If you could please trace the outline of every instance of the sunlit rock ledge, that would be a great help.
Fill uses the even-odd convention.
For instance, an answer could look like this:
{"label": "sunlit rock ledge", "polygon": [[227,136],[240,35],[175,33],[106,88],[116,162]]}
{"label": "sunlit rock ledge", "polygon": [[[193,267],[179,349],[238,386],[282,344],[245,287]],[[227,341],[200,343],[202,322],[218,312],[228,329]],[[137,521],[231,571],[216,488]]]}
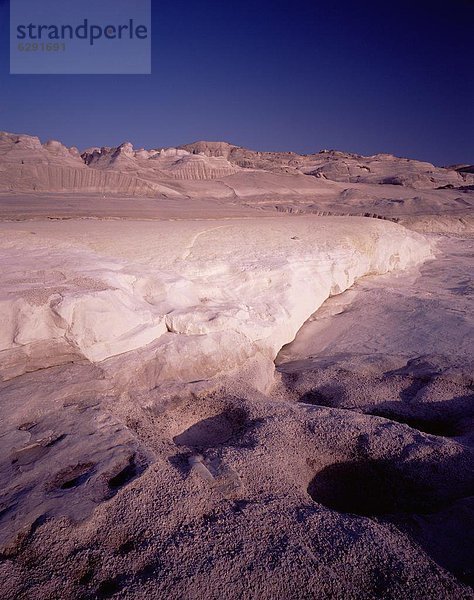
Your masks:
{"label": "sunlit rock ledge", "polygon": [[272,218],[204,221],[158,222],[123,221],[107,222],[75,221],[2,224],[0,251],[3,266],[0,321],[1,377],[5,379],[56,364],[84,359],[96,363],[146,347],[151,350],[154,384],[167,381],[182,382],[211,378],[235,369],[256,355],[272,362],[282,346],[292,340],[303,323],[330,296],[346,290],[360,277],[406,268],[429,259],[433,250],[425,237],[388,221],[349,217],[322,218],[307,216],[288,219]]}

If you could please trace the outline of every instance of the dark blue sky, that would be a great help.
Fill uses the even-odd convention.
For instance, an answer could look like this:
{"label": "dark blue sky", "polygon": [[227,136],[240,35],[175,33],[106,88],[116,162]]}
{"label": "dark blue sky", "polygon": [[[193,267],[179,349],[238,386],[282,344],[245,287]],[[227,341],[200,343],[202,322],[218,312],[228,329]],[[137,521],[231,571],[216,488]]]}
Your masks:
{"label": "dark blue sky", "polygon": [[0,130],[36,134],[43,140],[54,138],[81,148],[94,145],[116,145],[126,140],[141,148],[176,145],[201,139],[223,140],[259,150],[289,150],[306,153],[332,148],[368,154],[383,152],[429,160],[437,164],[474,163],[474,106],[473,59],[474,2],[470,0],[408,1],[267,0],[153,1],[153,74],[128,76],[41,76],[9,75],[8,24],[8,2],[0,0]]}

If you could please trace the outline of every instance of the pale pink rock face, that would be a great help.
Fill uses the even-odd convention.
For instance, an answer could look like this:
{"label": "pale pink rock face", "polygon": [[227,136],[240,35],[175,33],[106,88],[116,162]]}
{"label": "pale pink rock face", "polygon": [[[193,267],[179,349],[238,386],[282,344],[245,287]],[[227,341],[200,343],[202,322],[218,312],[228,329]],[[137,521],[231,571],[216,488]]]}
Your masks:
{"label": "pale pink rock face", "polygon": [[329,150],[307,156],[293,153],[257,152],[222,142],[198,142],[177,148],[135,149],[129,141],[117,147],[89,148],[80,155],[76,148],[67,148],[57,141],[49,141],[42,145],[37,137],[0,132],[0,193],[35,191],[113,194],[162,198],[211,198],[233,200],[239,199],[257,201],[263,208],[268,201],[273,209],[275,202],[293,200],[293,210],[301,210],[301,201],[307,206],[317,198],[318,203],[312,210],[329,210],[336,214],[365,213],[393,217],[436,212],[460,212],[472,203],[469,196],[460,196],[456,189],[474,184],[474,176],[464,164],[457,168],[440,168],[428,163],[381,154],[367,157]]}
{"label": "pale pink rock face", "polygon": [[[159,341],[166,332],[176,333],[173,344],[165,334],[162,368],[168,379],[185,380],[214,376],[220,373],[219,360],[226,364],[223,372],[235,368],[254,354],[261,353],[272,361],[281,347],[293,339],[303,323],[330,295],[344,291],[362,276],[405,268],[431,257],[431,246],[422,236],[387,221],[352,218],[307,217],[292,218],[290,233],[286,222],[278,218],[206,222],[137,222],[132,226],[127,222],[110,223],[64,222],[22,240],[32,246],[15,249],[15,227],[0,224],[7,234],[3,255],[4,275],[1,348],[8,362],[8,352],[29,354],[28,345],[41,341],[47,344],[60,340],[89,361],[97,362]],[[204,352],[215,356],[205,369],[198,344],[185,362],[180,356],[190,339],[200,339],[203,345],[212,345]],[[34,272],[60,271],[62,278],[48,288]],[[33,279],[29,285],[17,278],[19,269]],[[138,238],[147,244],[136,247]],[[75,249],[75,238],[83,249]]]}

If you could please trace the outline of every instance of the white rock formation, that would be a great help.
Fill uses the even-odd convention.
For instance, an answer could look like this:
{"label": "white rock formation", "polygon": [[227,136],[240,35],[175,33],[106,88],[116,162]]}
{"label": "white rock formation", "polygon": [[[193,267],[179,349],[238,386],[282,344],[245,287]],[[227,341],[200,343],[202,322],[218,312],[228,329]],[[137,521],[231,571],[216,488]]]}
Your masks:
{"label": "white rock formation", "polygon": [[190,154],[186,149],[169,148],[158,151],[153,150],[149,151],[142,149],[135,151],[131,143],[125,143],[116,148],[94,148],[83,153],[82,158],[86,164],[96,169],[126,172],[142,179],[153,182],[169,179],[194,180],[211,180],[233,174],[241,170],[237,165],[232,164],[222,157],[209,157],[204,154]]}
{"label": "white rock formation", "polygon": [[187,151],[213,157],[223,157],[230,162],[244,168],[261,169],[274,172],[301,173],[318,177],[323,176],[330,180],[348,183],[389,184],[421,189],[428,189],[446,185],[461,186],[467,182],[472,183],[474,179],[469,175],[470,171],[451,168],[441,168],[427,162],[396,157],[390,154],[378,154],[371,156],[362,156],[357,154],[330,150],[324,150],[316,154],[301,155],[291,152],[258,152],[223,142],[211,142],[202,141],[182,146]]}
{"label": "white rock formation", "polygon": [[[129,141],[117,147],[90,148],[81,154],[76,148],[68,148],[55,140],[41,144],[37,137],[0,132],[0,193],[33,191],[106,193],[133,196],[173,196],[191,197],[195,195],[194,182],[209,182],[209,187],[201,186],[197,195],[208,197],[221,197],[233,189],[233,176],[243,175],[256,183],[253,187],[264,193],[280,194],[281,183],[277,178],[285,175],[284,190],[288,190],[294,195],[312,195],[328,190],[328,182],[333,184],[331,191],[333,195],[344,190],[344,184],[360,184],[377,186],[376,195],[380,194],[380,184],[384,184],[384,194],[393,195],[401,188],[431,190],[444,187],[461,188],[474,183],[474,176],[468,170],[438,168],[429,163],[399,158],[384,153],[368,157],[330,150],[308,155],[299,155],[293,152],[257,152],[222,142],[199,142],[181,147],[156,150],[135,149]],[[236,190],[230,197],[240,196]],[[212,182],[218,183],[217,190],[212,186]]]}
{"label": "white rock formation", "polygon": [[[0,224],[5,233],[0,247],[3,272],[0,342],[4,379],[39,365],[38,348],[61,348],[60,355],[81,356],[93,362],[151,345],[153,352],[153,377],[158,381],[187,381],[212,377],[239,367],[250,358],[259,356],[271,363],[282,346],[292,340],[303,323],[327,298],[348,288],[360,277],[405,268],[430,257],[431,249],[425,238],[387,221],[357,218],[318,218],[310,217],[279,218],[221,221],[153,222],[61,222],[53,224],[29,224],[30,235],[20,224]],[[50,351],[46,361],[49,366],[52,360]]]}
{"label": "white rock formation", "polygon": [[[162,193],[173,196],[173,191],[158,183],[138,177],[136,173],[123,168],[123,164],[119,169],[106,171],[88,167],[78,152],[76,148],[68,148],[55,141],[48,141],[43,146],[37,137],[0,132],[0,192],[63,191],[89,192],[102,194],[107,192],[132,195],[158,195]],[[117,155],[129,153],[129,147],[126,143],[122,149],[113,149]]]}

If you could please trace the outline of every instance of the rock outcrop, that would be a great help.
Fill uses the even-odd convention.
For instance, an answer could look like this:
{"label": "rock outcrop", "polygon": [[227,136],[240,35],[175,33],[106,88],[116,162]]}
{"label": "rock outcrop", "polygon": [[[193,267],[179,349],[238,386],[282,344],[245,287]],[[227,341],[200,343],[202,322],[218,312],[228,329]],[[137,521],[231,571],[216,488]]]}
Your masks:
{"label": "rock outcrop", "polygon": [[297,172],[347,183],[367,183],[399,185],[416,188],[433,188],[444,185],[462,186],[467,180],[471,182],[469,167],[451,168],[439,168],[427,162],[395,157],[389,154],[378,154],[367,157],[352,153],[346,153],[333,150],[324,150],[316,154],[302,155],[291,152],[259,152],[222,142],[209,142],[202,141],[182,146],[187,151],[213,157],[224,157],[230,162],[244,168],[262,169],[277,172]]}
{"label": "rock outcrop", "polygon": [[[379,184],[419,189],[460,188],[474,184],[474,177],[471,166],[463,165],[448,169],[436,167],[429,163],[382,154],[367,157],[327,149],[316,154],[302,155],[291,152],[257,152],[224,142],[198,142],[177,148],[135,149],[129,141],[115,147],[88,148],[81,155],[76,147],[68,148],[56,140],[43,143],[35,136],[0,133],[0,192],[25,192],[29,191],[76,192],[153,196],[193,195],[192,186],[189,195],[186,188],[177,187],[175,182],[212,181],[218,182],[238,173],[256,173],[260,182],[255,188],[265,189],[265,175],[287,175],[286,188],[292,189],[299,195],[301,189],[308,188],[308,193],[318,193],[322,180],[350,184]],[[310,185],[303,184],[302,176],[313,179]],[[274,193],[274,186],[270,185],[267,192]],[[228,181],[223,181],[221,188],[225,189]],[[203,196],[213,195],[203,190]]]}
{"label": "rock outcrop", "polygon": [[[175,222],[135,224],[134,241],[141,226],[146,237],[151,233],[160,239],[155,258],[148,258],[146,265],[110,259],[89,250],[69,250],[67,243],[29,235],[28,248],[17,250],[5,240],[1,253],[4,275],[1,302],[0,353],[2,357],[2,376],[8,378],[37,366],[41,359],[39,348],[50,366],[55,347],[61,363],[65,357],[77,356],[96,362],[155,343],[153,370],[159,380],[185,381],[216,376],[239,366],[250,358],[260,354],[270,365],[281,347],[292,340],[304,321],[331,295],[338,294],[366,274],[383,273],[419,262],[430,256],[430,247],[423,237],[387,221],[348,218],[319,220],[316,216],[293,217],[290,225],[278,218],[253,221],[216,221],[211,225],[197,221],[181,226]],[[136,254],[127,233],[127,222],[113,222],[113,236],[119,235],[124,253]],[[114,240],[101,236],[100,245],[115,249]],[[28,272],[28,282],[18,286],[18,275]],[[88,239],[94,236],[92,223],[86,223]],[[150,237],[148,243],[157,244]]]}

